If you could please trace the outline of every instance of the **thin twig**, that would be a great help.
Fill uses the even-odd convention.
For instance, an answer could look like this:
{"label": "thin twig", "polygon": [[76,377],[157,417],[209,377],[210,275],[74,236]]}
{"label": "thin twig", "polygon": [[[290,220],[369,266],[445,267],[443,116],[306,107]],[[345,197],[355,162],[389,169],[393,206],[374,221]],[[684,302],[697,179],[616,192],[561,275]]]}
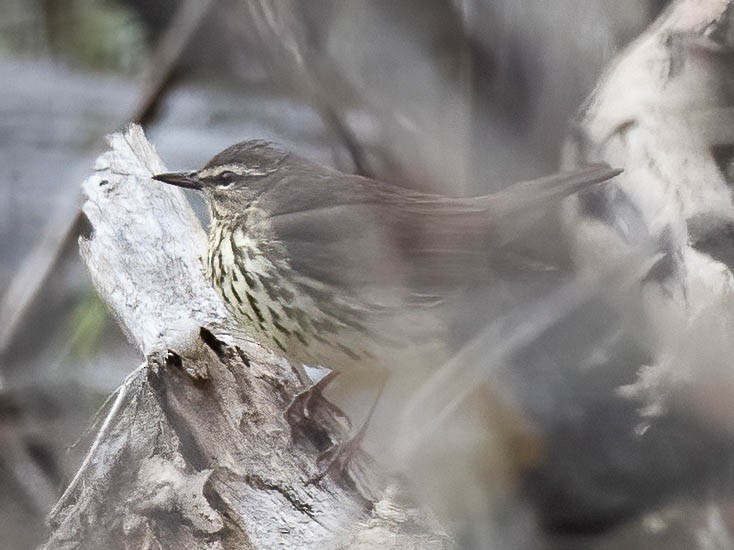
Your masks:
{"label": "thin twig", "polygon": [[115,399],[103,423],[83,461],[72,480],[67,487],[50,513],[48,517],[55,517],[58,513],[60,509],[67,505],[68,498],[72,495],[80,481],[86,473],[91,462],[96,455],[96,452],[100,444],[106,437],[111,426],[122,408],[133,382],[137,380],[143,370],[147,367],[147,363],[143,363],[126,377],[122,384],[114,393]]}

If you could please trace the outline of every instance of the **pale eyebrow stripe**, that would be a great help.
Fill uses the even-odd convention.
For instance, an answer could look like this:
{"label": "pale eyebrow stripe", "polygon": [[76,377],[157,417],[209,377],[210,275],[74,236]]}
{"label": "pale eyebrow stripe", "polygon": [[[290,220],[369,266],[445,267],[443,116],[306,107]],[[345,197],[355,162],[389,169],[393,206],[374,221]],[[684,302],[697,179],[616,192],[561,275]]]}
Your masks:
{"label": "pale eyebrow stripe", "polygon": [[201,178],[208,178],[217,177],[226,172],[231,172],[240,176],[246,175],[252,173],[252,170],[240,164],[228,164],[201,170],[197,175]]}

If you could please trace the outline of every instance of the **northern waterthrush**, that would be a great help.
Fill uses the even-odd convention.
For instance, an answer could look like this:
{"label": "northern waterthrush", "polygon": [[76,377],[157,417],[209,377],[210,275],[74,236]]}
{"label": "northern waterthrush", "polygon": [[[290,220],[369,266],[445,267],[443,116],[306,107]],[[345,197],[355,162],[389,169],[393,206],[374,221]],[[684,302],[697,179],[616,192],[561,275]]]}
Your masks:
{"label": "northern waterthrush", "polygon": [[621,172],[602,165],[515,184],[495,194],[471,198],[455,198],[418,192],[358,176],[348,175],[299,157],[268,141],[239,142],[216,155],[199,171],[157,174],[155,180],[203,192],[210,210],[208,276],[234,317],[256,341],[299,362],[340,369],[352,363],[390,366],[381,356],[382,351],[412,344],[405,335],[419,333],[421,312],[433,311],[461,289],[487,286],[521,268],[548,269],[549,264],[518,244],[541,211],[566,196],[613,177]]}

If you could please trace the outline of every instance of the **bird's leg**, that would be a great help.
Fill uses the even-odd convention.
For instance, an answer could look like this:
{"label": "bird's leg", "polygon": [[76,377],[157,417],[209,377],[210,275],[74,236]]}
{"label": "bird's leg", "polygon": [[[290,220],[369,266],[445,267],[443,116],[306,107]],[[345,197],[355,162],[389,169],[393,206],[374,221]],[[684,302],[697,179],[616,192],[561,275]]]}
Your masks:
{"label": "bird's leg", "polygon": [[318,457],[319,464],[325,464],[319,474],[310,480],[311,484],[317,482],[323,479],[327,474],[335,469],[343,473],[355,453],[359,449],[366,434],[371,419],[378,405],[386,385],[389,375],[388,371],[381,369],[378,371],[380,375],[377,392],[364,421],[359,430],[344,441],[335,444]]}
{"label": "bird's leg", "polygon": [[314,398],[321,398],[324,390],[336,377],[339,373],[333,370],[325,375],[313,385],[296,395],[288,406],[285,412],[285,416],[291,425],[296,425],[302,423],[303,421],[312,419],[312,412],[311,408]]}

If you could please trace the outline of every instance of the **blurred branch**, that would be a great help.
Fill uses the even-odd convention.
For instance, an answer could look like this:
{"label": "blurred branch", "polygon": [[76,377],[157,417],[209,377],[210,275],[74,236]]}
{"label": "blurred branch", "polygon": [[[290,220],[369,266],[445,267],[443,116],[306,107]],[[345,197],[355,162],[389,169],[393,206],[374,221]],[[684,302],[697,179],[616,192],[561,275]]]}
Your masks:
{"label": "blurred branch", "polygon": [[73,212],[65,209],[57,211],[45,227],[42,235],[27,255],[5,291],[0,302],[0,358],[4,358],[14,342],[22,322],[46,283],[58,260],[68,248],[78,234],[81,218],[76,207]]}
{"label": "blurred branch", "polygon": [[[69,249],[81,230],[82,218],[80,212],[76,206],[73,210],[61,210],[56,213],[45,227],[41,237],[24,259],[23,263],[0,300],[0,357],[4,356],[12,345],[22,322],[65,251]],[[217,0],[185,0],[161,39],[142,81],[139,98],[126,122],[145,124],[149,123],[156,107],[165,93],[173,77],[181,56],[194,34]]]}
{"label": "blurred branch", "polygon": [[[165,169],[138,126],[111,137],[112,150],[98,158],[97,172],[84,183],[87,200],[83,209],[93,228],[92,236],[79,243],[96,288],[147,361],[125,381],[83,465],[50,516],[54,531],[45,548],[55,548],[73,543],[82,548],[185,547],[290,548],[340,547],[445,548],[451,545],[441,529],[419,511],[374,495],[382,483],[366,455],[358,456],[348,472],[336,472],[317,482],[311,482],[319,472],[317,457],[324,448],[347,435],[347,427],[334,416],[332,407],[317,407],[314,418],[293,429],[285,419],[285,409],[306,381],[300,371],[255,345],[231,340],[234,328],[202,271],[202,257],[206,251],[206,237],[181,191],[153,183],[149,176]],[[401,490],[391,482],[386,493],[400,497]]]}
{"label": "blurred branch", "polygon": [[[344,119],[342,105],[336,98],[335,89],[343,91],[350,87],[345,80],[326,68],[326,64],[316,55],[315,32],[309,26],[304,13],[304,4],[291,0],[234,0],[235,13],[242,12],[243,16],[235,19],[235,23],[252,25],[269,59],[271,70],[293,91],[306,97],[319,113],[323,121],[349,153],[354,166],[354,172],[365,177],[375,177],[363,146]],[[350,89],[350,94],[356,93]]]}
{"label": "blurred branch", "polygon": [[212,9],[219,0],[185,0],[177,12],[162,36],[156,49],[153,54],[149,67],[142,79],[140,98],[129,119],[130,122],[137,123],[145,126],[149,123],[154,111],[174,77],[175,71],[184,52],[191,42],[192,38]]}

